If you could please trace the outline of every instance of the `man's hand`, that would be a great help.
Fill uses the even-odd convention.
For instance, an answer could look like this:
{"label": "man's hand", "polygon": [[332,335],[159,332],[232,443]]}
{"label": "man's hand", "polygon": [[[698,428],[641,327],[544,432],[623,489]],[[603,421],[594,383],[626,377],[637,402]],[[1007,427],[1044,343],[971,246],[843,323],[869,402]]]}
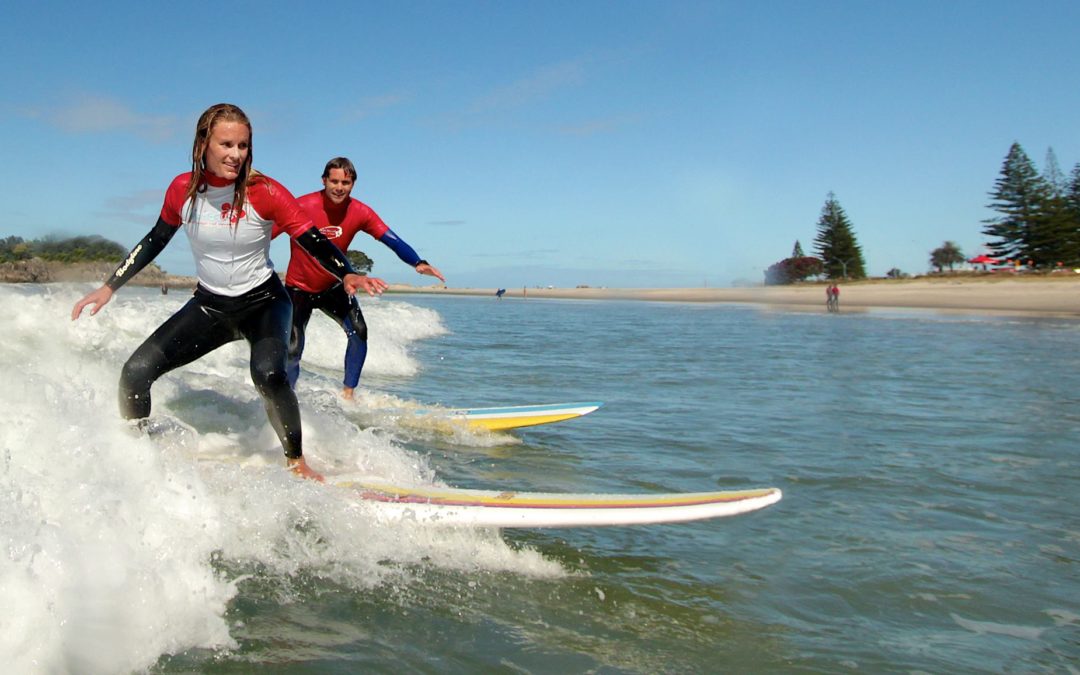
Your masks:
{"label": "man's hand", "polygon": [[415,267],[416,271],[421,274],[432,276],[437,278],[445,283],[445,279],[441,272],[436,268],[428,263],[422,262]]}

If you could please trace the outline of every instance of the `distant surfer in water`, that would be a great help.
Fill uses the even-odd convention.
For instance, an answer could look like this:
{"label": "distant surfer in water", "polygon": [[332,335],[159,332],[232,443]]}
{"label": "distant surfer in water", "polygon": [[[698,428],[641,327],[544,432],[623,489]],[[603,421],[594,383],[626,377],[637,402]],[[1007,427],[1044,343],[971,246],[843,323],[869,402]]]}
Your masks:
{"label": "distant surfer in water", "polygon": [[[358,302],[344,287],[340,279],[327,271],[294,238],[290,243],[290,260],[286,275],[286,287],[294,305],[288,355],[288,377],[291,386],[295,388],[305,343],[306,328],[314,309],[319,309],[340,325],[347,336],[342,396],[348,400],[353,398],[367,356],[367,327]],[[389,228],[369,206],[351,196],[358,175],[350,159],[338,156],[327,163],[322,174],[323,189],[299,197],[298,202],[321,233],[342,252],[346,252],[356,234],[362,230],[387,246],[405,263],[421,274],[435,277],[446,282],[441,272],[422,258],[408,244]],[[273,237],[285,231],[284,226],[274,225]],[[385,289],[384,280],[368,277]]]}
{"label": "distant surfer in water", "polygon": [[143,419],[151,414],[150,386],[165,373],[189,363],[230,342],[245,338],[251,347],[250,372],[271,423],[283,447],[290,470],[304,478],[323,479],[304,462],[299,406],[286,376],[287,347],[292,315],[291,302],[268,257],[272,230],[276,225],[301,244],[329,273],[340,279],[346,293],[362,289],[373,295],[385,289],[383,282],[355,274],[346,257],[321,234],[288,190],[279,183],[252,168],[252,128],[244,111],[231,104],[214,104],[198,119],[193,146],[191,171],[177,176],[168,187],[157,223],[120,264],[105,284],[76,302],[70,318],[77,319],[88,305],[94,315],[110,301],[115,291],[152,261],[183,225],[193,252],[199,282],[192,299],[156,330],[130,357],[122,369],[119,391],[121,414],[128,419]]}

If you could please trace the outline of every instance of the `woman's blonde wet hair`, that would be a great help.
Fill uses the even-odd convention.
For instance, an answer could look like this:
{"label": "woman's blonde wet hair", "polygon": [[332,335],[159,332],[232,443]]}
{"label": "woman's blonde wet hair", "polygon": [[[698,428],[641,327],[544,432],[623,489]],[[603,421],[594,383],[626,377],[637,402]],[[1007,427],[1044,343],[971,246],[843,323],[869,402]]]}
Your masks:
{"label": "woman's blonde wet hair", "polygon": [[257,178],[258,173],[252,169],[253,154],[252,145],[252,128],[249,118],[238,106],[226,103],[220,103],[212,106],[202,113],[196,126],[192,152],[192,179],[185,196],[185,201],[192,199],[196,193],[205,191],[207,187],[205,176],[205,152],[214,127],[220,122],[234,122],[243,124],[248,128],[249,136],[247,157],[240,169],[235,182],[234,197],[232,205],[234,214],[239,214],[246,198],[247,187]]}

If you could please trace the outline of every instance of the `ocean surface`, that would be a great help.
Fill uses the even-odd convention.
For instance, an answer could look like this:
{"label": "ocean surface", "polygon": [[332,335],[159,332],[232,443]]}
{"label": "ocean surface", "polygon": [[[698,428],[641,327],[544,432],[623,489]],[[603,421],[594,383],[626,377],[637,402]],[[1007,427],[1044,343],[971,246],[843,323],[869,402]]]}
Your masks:
{"label": "ocean surface", "polygon": [[[235,343],[161,379],[153,389],[154,417],[166,431],[148,438],[118,418],[115,388],[122,364],[139,343],[186,300],[186,293],[124,288],[99,315],[70,322],[70,309],[87,285],[1,285],[0,318],[0,663],[11,673],[732,673],[1080,672],[1080,321],[923,312],[791,310],[735,305],[391,295],[362,301],[372,340],[360,398],[351,404],[337,396],[345,339],[327,318],[313,317],[299,390],[308,462],[332,477],[368,476],[471,488],[587,492],[691,491],[776,486],[785,491],[782,502],[749,515],[677,525],[564,530],[454,530],[378,522],[343,491],[290,477],[248,374],[246,343]],[[509,433],[472,432],[411,410],[603,400],[603,408],[581,419]]]}

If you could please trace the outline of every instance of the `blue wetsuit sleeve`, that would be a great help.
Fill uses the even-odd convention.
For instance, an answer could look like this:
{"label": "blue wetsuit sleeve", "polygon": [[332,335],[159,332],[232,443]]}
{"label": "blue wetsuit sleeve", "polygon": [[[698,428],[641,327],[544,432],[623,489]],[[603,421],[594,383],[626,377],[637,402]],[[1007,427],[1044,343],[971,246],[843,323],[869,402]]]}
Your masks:
{"label": "blue wetsuit sleeve", "polygon": [[378,239],[393,251],[404,262],[412,267],[416,267],[422,260],[412,247],[394,233],[390,228]]}
{"label": "blue wetsuit sleeve", "polygon": [[114,291],[118,289],[149,264],[165,247],[175,234],[179,227],[167,223],[159,217],[155,225],[151,230],[129,253],[115,270],[105,284]]}

